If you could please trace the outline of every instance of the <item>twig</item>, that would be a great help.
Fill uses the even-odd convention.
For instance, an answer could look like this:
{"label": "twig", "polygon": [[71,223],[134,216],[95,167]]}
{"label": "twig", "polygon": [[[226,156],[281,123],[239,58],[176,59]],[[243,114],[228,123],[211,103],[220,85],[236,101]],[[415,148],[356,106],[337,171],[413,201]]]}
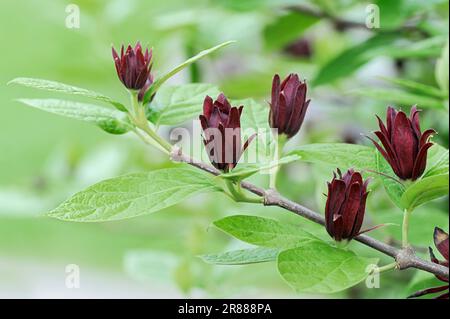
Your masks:
{"label": "twig", "polygon": [[424,31],[418,28],[417,24],[412,22],[406,23],[399,27],[395,29],[390,29],[386,30],[380,29],[372,29],[368,28],[366,24],[361,22],[343,19],[335,16],[329,13],[324,11],[320,11],[311,7],[302,5],[291,5],[284,8],[290,11],[297,12],[322,19],[326,19],[332,22],[337,28],[341,30],[350,29],[365,29],[371,31],[371,30],[379,32],[389,32],[394,33],[402,31],[418,31],[424,34]]}
{"label": "twig", "polygon": [[[449,269],[441,265],[428,261],[422,259],[416,256],[413,249],[409,247],[402,249],[394,247],[366,235],[361,235],[354,238],[359,242],[376,250],[395,259],[398,269],[414,268],[426,271],[445,278],[449,278]],[[323,225],[325,224],[324,217],[310,209],[303,206],[284,197],[272,189],[266,190],[248,182],[242,182],[242,188],[264,198],[264,205],[269,206],[277,206],[285,209],[314,222]],[[214,175],[220,175],[220,171],[209,165],[194,160],[188,156],[182,154],[181,150],[177,149],[170,154],[173,161],[186,163]]]}

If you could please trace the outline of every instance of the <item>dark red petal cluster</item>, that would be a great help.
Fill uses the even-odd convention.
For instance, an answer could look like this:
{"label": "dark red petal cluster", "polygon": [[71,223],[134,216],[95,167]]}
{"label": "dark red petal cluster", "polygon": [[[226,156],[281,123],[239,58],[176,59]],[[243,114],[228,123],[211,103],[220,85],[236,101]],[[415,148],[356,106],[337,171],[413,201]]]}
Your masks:
{"label": "dark red petal cluster", "polygon": [[203,138],[206,149],[211,162],[217,169],[227,172],[235,167],[241,156],[248,146],[252,138],[245,142],[243,147],[241,143],[241,132],[240,117],[244,106],[236,107],[232,107],[222,92],[215,101],[210,97],[206,95],[203,106],[203,114],[199,116],[204,135]]}
{"label": "dark red petal cluster", "polygon": [[335,173],[332,181],[328,183],[328,193],[325,211],[326,227],[328,234],[337,241],[346,240],[350,240],[358,235],[362,226],[365,213],[365,207],[368,194],[367,188],[369,180],[364,181],[360,173],[350,169],[343,176],[338,169],[338,177]]}
{"label": "dark red petal cluster", "polygon": [[380,130],[375,132],[376,135],[383,146],[371,139],[375,146],[390,165],[397,176],[403,180],[415,180],[422,176],[426,167],[428,149],[434,144],[428,141],[432,135],[436,133],[433,129],[426,130],[422,133],[420,128],[419,117],[419,112],[414,105],[411,109],[409,119],[405,113],[401,111],[396,111],[393,107],[388,107],[386,126],[381,119],[377,116],[379,124]]}
{"label": "dark red petal cluster", "polygon": [[[434,231],[434,242],[436,247],[445,260],[441,261],[437,259],[431,247],[429,249],[431,262],[449,267],[449,238],[448,233],[437,227],[436,227]],[[442,286],[429,288],[419,291],[408,297],[408,298],[412,298],[444,291],[447,290],[445,293],[440,295],[435,298],[440,299],[449,299],[449,291],[448,279],[440,276],[435,276],[440,280],[448,284]]]}
{"label": "dark red petal cluster", "polygon": [[269,121],[270,126],[278,130],[278,134],[285,134],[289,138],[295,135],[299,130],[304,120],[306,112],[309,106],[310,100],[306,100],[307,88],[306,82],[302,82],[297,74],[290,74],[281,82],[278,74],[276,74],[273,79],[272,86],[272,93],[270,106]]}
{"label": "dark red petal cluster", "polygon": [[143,89],[147,82],[152,80],[151,72],[152,62],[152,50],[145,49],[145,53],[142,52],[142,48],[139,42],[138,42],[133,49],[130,44],[124,52],[124,46],[121,47],[120,57],[114,48],[112,48],[112,53],[118,77],[121,81],[128,89],[137,90]]}

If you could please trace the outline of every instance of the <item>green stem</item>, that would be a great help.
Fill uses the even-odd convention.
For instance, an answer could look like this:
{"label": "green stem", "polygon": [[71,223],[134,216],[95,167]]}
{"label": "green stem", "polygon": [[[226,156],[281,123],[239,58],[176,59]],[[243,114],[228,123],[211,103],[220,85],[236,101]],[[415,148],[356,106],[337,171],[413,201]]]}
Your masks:
{"label": "green stem", "polygon": [[[285,136],[286,135],[277,135],[273,137],[277,139],[277,147],[276,151],[274,155],[274,161],[278,161],[281,158],[282,150],[287,140]],[[269,181],[269,186],[270,188],[275,190],[276,188],[276,184],[277,178],[279,171],[279,165],[278,165],[273,168],[273,173],[270,174]]]}
{"label": "green stem", "polygon": [[244,194],[242,190],[240,182],[237,184],[237,188],[235,185],[232,181],[228,180],[225,180],[226,185],[231,194],[232,198],[237,202],[255,203],[259,203],[259,204],[263,202],[263,198],[261,197],[250,197]]}
{"label": "green stem", "polygon": [[144,132],[160,147],[157,147],[165,153],[169,155],[172,150],[172,145],[158,135],[149,125],[147,118],[146,119],[144,108],[138,100],[138,91],[130,91],[130,94],[133,114],[130,115],[136,126]]}
{"label": "green stem", "polygon": [[376,268],[372,273],[376,272],[377,274],[382,273],[396,268],[398,263],[394,262],[387,265],[380,267]]}
{"label": "green stem", "polygon": [[409,231],[409,222],[412,211],[405,209],[403,218],[402,231],[402,246],[403,248],[407,248],[409,245],[408,235]]}
{"label": "green stem", "polygon": [[162,138],[154,131],[148,126],[148,123],[147,123],[141,127],[140,128],[158,144],[164,149],[167,154],[171,154],[170,153],[172,150],[172,145]]}

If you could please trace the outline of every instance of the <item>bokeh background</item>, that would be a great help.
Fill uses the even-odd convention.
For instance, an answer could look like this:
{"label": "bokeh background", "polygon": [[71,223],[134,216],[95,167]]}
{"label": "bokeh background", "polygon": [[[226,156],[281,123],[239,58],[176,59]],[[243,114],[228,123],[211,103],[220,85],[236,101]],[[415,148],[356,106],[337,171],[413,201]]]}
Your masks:
{"label": "bokeh background", "polygon": [[[314,142],[368,143],[360,134],[367,134],[376,128],[375,113],[383,115],[388,103],[408,110],[414,102],[421,106],[424,125],[436,128],[441,134],[434,140],[448,148],[448,95],[438,98],[393,84],[383,77],[410,79],[442,90],[443,83],[436,75],[436,64],[448,40],[448,0],[382,0],[364,1],[342,0],[78,0],[2,0],[0,6],[0,37],[1,41],[0,80],[0,297],[45,298],[94,298],[249,297],[404,298],[410,292],[430,285],[435,280],[430,275],[409,271],[389,273],[382,277],[380,289],[368,289],[362,284],[342,293],[330,296],[305,296],[294,293],[278,275],[273,263],[237,267],[213,266],[203,263],[197,255],[239,247],[239,243],[211,227],[212,221],[224,216],[238,213],[271,216],[301,224],[326,239],[324,230],[277,209],[235,204],[221,195],[201,196],[152,215],[125,221],[95,224],[71,223],[54,220],[40,216],[74,193],[95,182],[124,173],[149,170],[173,165],[157,152],[147,148],[131,136],[112,136],[92,126],[28,108],[13,100],[20,97],[49,97],[44,93],[5,84],[12,79],[21,76],[50,79],[98,91],[121,101],[127,101],[127,96],[116,76],[110,52],[111,46],[138,41],[154,48],[156,76],[203,49],[231,39],[238,42],[203,60],[171,79],[171,83],[208,82],[216,84],[231,98],[253,97],[262,101],[269,100],[272,74],[296,72],[308,81],[312,105],[302,132],[287,147]],[[280,192],[318,211],[323,211],[324,198],[320,195],[331,172],[329,167],[296,163],[283,168],[279,184]],[[434,225],[448,230],[448,198],[425,205],[416,211],[412,225],[412,242],[425,257],[426,247],[431,245]],[[375,184],[368,206],[368,216],[372,221],[401,223],[401,214],[388,199],[383,189]],[[66,267],[70,264],[80,265],[80,289],[69,289],[65,287]],[[381,28],[370,30],[364,26],[370,2],[380,7]],[[80,7],[80,29],[66,28],[66,6],[72,3]],[[372,234],[394,244],[399,240],[399,227],[387,227]],[[377,254],[357,244],[351,247],[370,257]],[[265,183],[264,177],[256,177],[256,182]]]}

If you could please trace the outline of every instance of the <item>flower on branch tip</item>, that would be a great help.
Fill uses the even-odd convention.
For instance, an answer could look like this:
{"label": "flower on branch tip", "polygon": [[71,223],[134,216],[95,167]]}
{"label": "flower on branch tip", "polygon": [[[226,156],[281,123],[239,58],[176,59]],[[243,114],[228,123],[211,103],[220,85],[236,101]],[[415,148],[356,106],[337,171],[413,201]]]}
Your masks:
{"label": "flower on branch tip", "polygon": [[242,147],[241,136],[241,130],[240,117],[242,113],[243,106],[233,108],[223,93],[221,93],[214,102],[210,96],[205,97],[203,105],[203,113],[199,117],[203,132],[203,140],[210,160],[214,167],[227,173],[236,166],[241,156],[253,139],[254,135],[249,138]]}
{"label": "flower on branch tip", "polygon": [[123,44],[120,51],[120,57],[113,46],[112,53],[118,77],[125,87],[131,90],[142,90],[148,83],[148,87],[153,81],[151,73],[152,61],[152,50],[146,49],[143,54],[141,45],[138,41],[134,48],[129,44],[125,51]]}
{"label": "flower on branch tip", "polygon": [[426,167],[428,149],[434,144],[429,141],[431,136],[437,132],[431,128],[421,132],[419,120],[419,111],[414,105],[411,109],[409,119],[404,112],[398,111],[391,107],[388,107],[386,124],[377,116],[380,131],[373,132],[378,138],[382,146],[372,138],[368,137],[390,165],[397,176],[403,180],[415,180],[422,176]]}
{"label": "flower on branch tip", "polygon": [[328,187],[328,191],[325,211],[326,229],[329,235],[337,241],[346,240],[350,240],[359,235],[364,218],[366,201],[368,194],[367,188],[369,180],[364,181],[360,173],[350,168],[343,176],[338,168],[331,182],[327,183]]}
{"label": "flower on branch tip", "polygon": [[300,129],[305,117],[306,112],[309,106],[310,100],[306,100],[307,88],[306,82],[300,80],[298,75],[291,73],[281,82],[280,77],[277,73],[273,79],[269,118],[269,123],[272,128],[278,130],[278,134],[284,134],[289,138],[295,135]]}
{"label": "flower on branch tip", "polygon": [[[430,258],[432,262],[449,268],[449,238],[448,233],[437,227],[435,227],[434,234],[434,242],[437,249],[444,258],[446,260],[442,261],[437,259],[431,247],[429,248]],[[430,294],[441,292],[447,290],[446,292],[436,297],[436,299],[449,299],[449,287],[448,282],[450,281],[446,278],[436,275],[439,280],[448,283],[442,286],[425,289],[417,292],[407,298],[413,298],[425,295]]]}

